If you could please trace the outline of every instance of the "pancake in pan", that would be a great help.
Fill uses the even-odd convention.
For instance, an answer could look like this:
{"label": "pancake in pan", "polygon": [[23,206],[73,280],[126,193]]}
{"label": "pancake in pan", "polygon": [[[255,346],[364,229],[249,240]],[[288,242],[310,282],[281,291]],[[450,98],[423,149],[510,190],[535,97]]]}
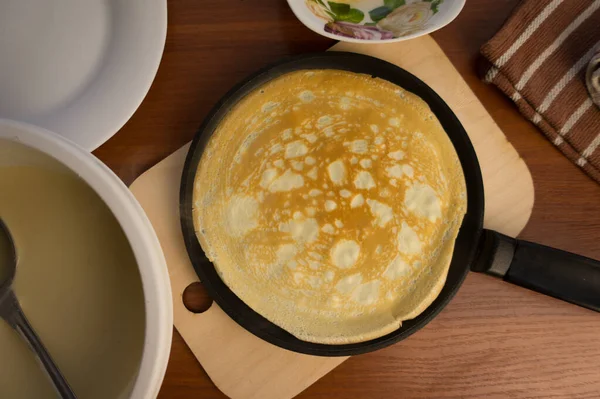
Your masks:
{"label": "pancake in pan", "polygon": [[243,98],[226,116],[210,139],[198,167],[194,189],[194,224],[201,246],[228,287],[255,311],[300,339],[315,343],[340,344],[360,342],[382,336],[398,328],[402,321],[416,317],[437,297],[445,281],[459,227],[466,210],[466,188],[458,157],[444,130],[425,102],[418,97],[387,81],[366,75],[336,70],[306,70],[289,73],[271,81]]}

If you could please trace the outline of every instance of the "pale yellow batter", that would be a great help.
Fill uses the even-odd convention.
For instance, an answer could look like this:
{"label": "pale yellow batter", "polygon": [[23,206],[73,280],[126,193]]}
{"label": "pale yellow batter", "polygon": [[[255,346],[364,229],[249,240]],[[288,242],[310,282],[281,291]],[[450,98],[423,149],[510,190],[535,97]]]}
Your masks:
{"label": "pale yellow batter", "polygon": [[210,140],[199,166],[194,189],[194,220],[200,243],[226,284],[254,310],[299,338],[311,342],[339,344],[363,341],[381,336],[399,327],[402,321],[416,317],[435,299],[444,284],[456,236],[466,209],[465,183],[458,158],[445,132],[426,104],[418,97],[386,81],[369,76],[333,70],[313,70],[290,73],[272,81],[247,96],[229,113]]}
{"label": "pale yellow batter", "polygon": [[[14,288],[24,312],[79,398],[88,399],[127,398],[136,378],[143,350],[145,323],[144,300],[140,276],[128,241],[111,212],[93,190],[73,173],[49,158],[41,158],[17,143],[0,140],[0,216],[10,228],[17,246],[19,260]],[[57,394],[25,342],[0,318],[0,398],[54,398]],[[11,160],[32,160],[11,165]]]}

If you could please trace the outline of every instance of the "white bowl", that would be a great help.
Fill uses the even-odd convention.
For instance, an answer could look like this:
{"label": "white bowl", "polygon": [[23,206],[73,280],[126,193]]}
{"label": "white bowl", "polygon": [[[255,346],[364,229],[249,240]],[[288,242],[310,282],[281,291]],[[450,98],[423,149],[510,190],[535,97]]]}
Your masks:
{"label": "white bowl", "polygon": [[44,129],[23,123],[0,119],[0,138],[14,141],[41,152],[55,159],[75,173],[93,189],[113,213],[129,242],[138,266],[142,283],[145,307],[145,334],[142,358],[137,376],[132,385],[130,398],[153,398],[157,396],[166,370],[171,346],[173,317],[171,291],[166,263],[158,240],[149,221],[142,209],[128,189],[114,173],[96,158],[68,140]]}
{"label": "white bowl", "polygon": [[340,41],[363,43],[384,42],[397,42],[428,34],[443,27],[456,18],[462,9],[466,0],[434,0],[430,1],[412,0],[339,0],[334,2],[325,0],[288,0],[289,5],[296,16],[303,24],[318,34]]}

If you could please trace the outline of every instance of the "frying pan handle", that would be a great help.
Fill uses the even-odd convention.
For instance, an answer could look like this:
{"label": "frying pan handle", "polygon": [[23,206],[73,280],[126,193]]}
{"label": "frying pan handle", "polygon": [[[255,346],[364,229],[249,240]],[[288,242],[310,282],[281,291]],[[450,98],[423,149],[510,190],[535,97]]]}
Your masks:
{"label": "frying pan handle", "polygon": [[600,262],[592,259],[538,244],[512,238],[491,230],[484,230],[472,270],[496,276],[517,285],[600,312]]}

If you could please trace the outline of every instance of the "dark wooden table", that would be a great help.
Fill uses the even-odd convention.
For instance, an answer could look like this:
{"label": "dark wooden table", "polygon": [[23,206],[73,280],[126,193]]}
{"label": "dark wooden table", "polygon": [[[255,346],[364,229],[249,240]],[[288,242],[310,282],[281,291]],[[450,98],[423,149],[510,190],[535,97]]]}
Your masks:
{"label": "dark wooden table", "polygon": [[[485,397],[600,398],[600,315],[484,276],[471,274],[454,301],[427,327],[409,339],[384,350],[350,359],[302,393],[298,398],[401,398],[405,397],[444,398]],[[125,127],[94,153],[128,184],[143,172],[189,141],[211,107],[233,84],[258,68],[287,55],[325,50],[335,42],[312,33],[297,21],[284,0],[171,0],[169,4],[169,28],[164,56],[154,84],[140,108]],[[496,89],[481,82],[474,67],[479,47],[498,30],[519,0],[468,0],[464,10],[453,23],[433,35],[530,168],[535,183],[536,201],[532,217],[520,237],[600,259],[600,187],[558,152]],[[170,361],[160,398],[223,398],[175,330]]]}

